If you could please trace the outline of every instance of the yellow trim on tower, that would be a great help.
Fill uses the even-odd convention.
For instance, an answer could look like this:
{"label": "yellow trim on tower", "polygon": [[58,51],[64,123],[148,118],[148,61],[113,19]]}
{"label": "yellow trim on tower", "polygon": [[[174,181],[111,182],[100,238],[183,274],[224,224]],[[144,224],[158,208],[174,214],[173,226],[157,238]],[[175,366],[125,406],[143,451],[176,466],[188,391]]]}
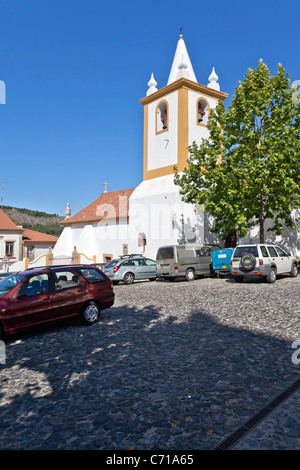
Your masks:
{"label": "yellow trim on tower", "polygon": [[148,169],[147,171],[148,165],[148,104],[145,104],[144,107],[144,152],[143,171],[143,180],[150,179],[152,179],[147,177]]}
{"label": "yellow trim on tower", "polygon": [[178,158],[177,163],[178,171],[181,172],[183,171],[187,164],[188,156],[188,89],[185,87],[183,87],[178,90]]}

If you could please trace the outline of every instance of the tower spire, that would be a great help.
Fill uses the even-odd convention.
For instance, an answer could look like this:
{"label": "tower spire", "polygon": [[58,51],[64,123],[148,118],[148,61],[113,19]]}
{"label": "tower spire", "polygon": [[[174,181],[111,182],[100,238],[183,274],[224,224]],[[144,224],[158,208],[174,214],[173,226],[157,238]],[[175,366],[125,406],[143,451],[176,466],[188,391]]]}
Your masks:
{"label": "tower spire", "polygon": [[189,75],[189,79],[197,83],[197,80],[192,66],[182,34],[182,25],[180,29],[180,34],[172,66],[168,81],[168,85],[174,82],[178,79],[177,74],[178,74],[178,70],[182,70],[182,63],[187,64],[185,69],[186,75]]}

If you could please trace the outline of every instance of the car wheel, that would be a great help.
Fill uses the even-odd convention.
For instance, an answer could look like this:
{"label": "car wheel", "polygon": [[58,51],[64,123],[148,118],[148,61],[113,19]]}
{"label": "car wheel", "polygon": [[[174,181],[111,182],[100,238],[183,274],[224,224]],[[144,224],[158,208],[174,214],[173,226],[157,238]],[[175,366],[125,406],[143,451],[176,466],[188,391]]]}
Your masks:
{"label": "car wheel", "polygon": [[88,302],[83,308],[81,312],[80,317],[83,323],[89,325],[93,324],[98,321],[99,316],[100,312],[100,308],[96,302],[92,301]]}
{"label": "car wheel", "polygon": [[195,273],[193,269],[187,269],[185,276],[185,279],[190,282],[190,281],[194,281],[195,277]]}
{"label": "car wheel", "polygon": [[2,325],[0,325],[0,340],[3,340],[4,336],[4,333]]}
{"label": "car wheel", "polygon": [[296,264],[293,264],[291,271],[290,276],[294,278],[298,276],[298,268]]}
{"label": "car wheel", "polygon": [[276,272],[275,268],[271,268],[266,278],[266,281],[269,283],[275,283],[276,279],[277,275],[276,277]]}
{"label": "car wheel", "polygon": [[133,283],[135,278],[134,277],[133,273],[126,273],[123,279],[123,282],[126,284],[131,284]]}
{"label": "car wheel", "polygon": [[243,281],[243,276],[233,276],[235,282],[240,283]]}

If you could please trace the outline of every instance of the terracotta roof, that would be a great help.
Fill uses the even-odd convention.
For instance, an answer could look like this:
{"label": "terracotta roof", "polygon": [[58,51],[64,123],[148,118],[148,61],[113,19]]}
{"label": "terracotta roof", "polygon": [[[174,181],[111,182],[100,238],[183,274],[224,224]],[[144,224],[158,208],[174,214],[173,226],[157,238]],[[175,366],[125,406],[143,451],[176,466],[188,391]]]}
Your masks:
{"label": "terracotta roof", "polygon": [[50,243],[52,244],[57,242],[58,238],[58,237],[43,233],[31,230],[25,229],[22,235],[23,241],[24,243],[28,242],[41,243]]}
{"label": "terracotta roof", "polygon": [[98,222],[104,218],[112,218],[117,220],[120,218],[128,217],[129,209],[129,199],[135,188],[122,190],[104,193],[89,205],[72,217],[62,220],[60,223],[64,225],[69,225],[90,222]]}
{"label": "terracotta roof", "polygon": [[5,230],[14,231],[23,232],[23,229],[17,226],[1,208],[0,211],[0,232],[1,230]]}

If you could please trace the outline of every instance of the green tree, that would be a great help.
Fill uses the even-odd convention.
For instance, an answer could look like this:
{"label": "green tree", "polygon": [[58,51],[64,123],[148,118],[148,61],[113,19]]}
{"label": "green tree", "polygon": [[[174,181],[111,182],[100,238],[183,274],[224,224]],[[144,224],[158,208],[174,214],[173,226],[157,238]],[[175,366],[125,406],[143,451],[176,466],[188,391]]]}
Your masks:
{"label": "green tree", "polygon": [[204,205],[204,211],[214,217],[215,223],[212,231],[218,233],[222,240],[232,231],[237,231],[241,237],[246,237],[249,229],[259,223],[260,233],[260,242],[264,242],[264,221],[270,218],[273,222],[271,230],[278,234],[282,232],[284,225],[295,229],[300,219],[293,220],[292,210],[300,207],[299,173],[300,165],[300,142],[299,138],[300,120],[300,110],[299,99],[295,99],[295,89],[291,88],[289,77],[280,63],[275,76],[271,76],[268,67],[260,60],[257,69],[249,69],[243,81],[239,83],[227,112],[223,103],[219,101],[215,109],[211,111],[208,127],[211,137],[202,141],[199,147],[194,143],[189,148],[188,166],[180,175],[176,168],[175,183],[180,186],[180,193],[184,201]]}

